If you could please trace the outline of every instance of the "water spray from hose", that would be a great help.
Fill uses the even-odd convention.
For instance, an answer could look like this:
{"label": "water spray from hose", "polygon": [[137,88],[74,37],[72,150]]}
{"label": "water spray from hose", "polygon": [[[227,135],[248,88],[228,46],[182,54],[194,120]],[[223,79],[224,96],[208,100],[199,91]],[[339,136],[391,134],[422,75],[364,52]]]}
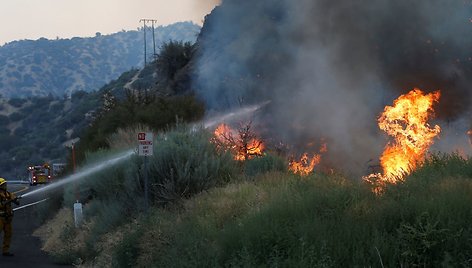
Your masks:
{"label": "water spray from hose", "polygon": [[50,199],[49,198],[45,198],[45,199],[40,200],[32,203],[21,206],[13,209],[13,211],[15,211],[23,209],[28,207],[33,206],[46,201]]}
{"label": "water spray from hose", "polygon": [[105,168],[109,167],[116,164],[121,161],[129,157],[135,153],[135,150],[133,149],[120,154],[117,156],[94,165],[90,167],[87,167],[76,173],[66,177],[56,182],[50,184],[46,186],[27,193],[21,196],[22,198],[44,192],[52,190],[77,180],[82,179]]}
{"label": "water spray from hose", "polygon": [[203,122],[203,126],[205,129],[208,128],[213,127],[225,121],[241,117],[251,113],[255,112],[260,109],[267,105],[272,101],[268,100],[259,104],[245,107],[236,110],[231,112],[229,112],[223,115],[210,118],[204,121]]}

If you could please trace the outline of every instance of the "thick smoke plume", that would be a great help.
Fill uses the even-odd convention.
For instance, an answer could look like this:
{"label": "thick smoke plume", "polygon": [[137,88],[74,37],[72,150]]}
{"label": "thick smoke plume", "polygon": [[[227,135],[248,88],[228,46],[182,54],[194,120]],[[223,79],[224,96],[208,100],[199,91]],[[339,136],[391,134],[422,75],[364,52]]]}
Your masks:
{"label": "thick smoke plume", "polygon": [[[300,147],[323,139],[328,145],[329,156],[327,160],[334,166],[356,174],[364,173],[370,159],[377,160],[388,139],[377,129],[376,120],[385,105],[391,105],[394,99],[416,87],[428,92],[441,90],[442,96],[439,105],[435,107],[437,120],[447,133],[458,133],[466,138],[465,133],[470,126],[472,93],[472,1],[428,0],[367,0],[356,1],[346,0],[257,0],[225,0],[207,17],[198,41],[198,59],[195,70],[194,88],[212,110],[226,110],[242,104],[251,104],[271,100],[271,104],[258,117],[272,137]],[[441,147],[453,148],[454,139],[444,135],[441,139]]]}

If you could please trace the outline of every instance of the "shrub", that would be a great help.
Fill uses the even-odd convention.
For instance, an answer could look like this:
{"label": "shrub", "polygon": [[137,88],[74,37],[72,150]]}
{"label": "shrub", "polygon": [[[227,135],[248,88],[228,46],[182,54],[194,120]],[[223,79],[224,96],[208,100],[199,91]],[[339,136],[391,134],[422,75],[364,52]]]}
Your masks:
{"label": "shrub", "polygon": [[[64,204],[71,205],[75,202],[78,191],[84,207],[85,220],[93,222],[87,237],[82,245],[81,258],[90,260],[100,253],[99,242],[101,237],[137,217],[144,207],[143,191],[144,187],[144,180],[143,157],[132,156],[112,165],[99,164],[108,159],[115,159],[129,153],[131,151],[101,151],[86,155],[86,166],[76,173],[81,174],[81,170],[85,171],[90,167],[104,166],[98,170],[66,188],[64,195]],[[182,198],[187,198],[209,188],[227,183],[234,175],[236,168],[231,156],[227,154],[220,154],[209,140],[209,133],[203,130],[190,131],[187,127],[180,127],[179,129],[160,135],[157,140],[154,150],[154,156],[150,158],[150,164],[148,168],[151,200],[157,204],[178,201]],[[124,253],[121,259],[117,260],[117,265],[124,267],[132,266],[137,254],[137,249],[130,249],[126,245],[118,247],[116,254]],[[140,233],[132,234],[124,239],[124,243],[134,243]],[[123,144],[117,147],[122,150]],[[121,133],[122,137],[127,136]]]}
{"label": "shrub", "polygon": [[425,161],[422,166],[412,173],[408,181],[417,181],[417,178],[421,178],[422,181],[427,183],[432,182],[432,180],[439,180],[445,177],[467,177],[472,178],[472,158],[465,158],[457,153],[452,153],[448,154],[444,153],[437,153],[435,154],[431,154]]}
{"label": "shrub", "polygon": [[8,103],[13,106],[17,108],[21,107],[26,101],[27,103],[27,100],[25,99],[17,98],[13,98],[9,100]]}
{"label": "shrub", "polygon": [[174,41],[170,41],[163,44],[160,52],[157,57],[156,62],[158,73],[163,80],[172,80],[180,69],[182,69],[191,59],[193,55],[195,50],[194,46],[190,42]]}
{"label": "shrub", "polygon": [[[142,187],[138,177],[139,169],[137,156],[131,156],[129,151],[122,151],[111,151],[107,152],[103,151],[87,155],[87,164],[82,168],[78,170],[77,174],[82,174],[91,169],[96,171],[92,174],[85,176],[74,185],[70,185],[65,191],[64,200],[65,204],[71,204],[75,203],[77,191],[87,207],[84,211],[86,218],[98,218],[95,220],[103,226],[94,226],[98,234],[105,232],[110,228],[114,228],[137,213],[137,208],[142,206],[141,198],[142,194]],[[109,164],[111,160],[113,164]]]}
{"label": "shrub", "polygon": [[125,234],[125,235],[121,242],[117,247],[113,255],[113,262],[112,267],[128,267],[132,268],[137,266],[137,259],[139,255],[140,248],[139,247],[139,242],[142,235],[140,228],[138,231],[134,231],[130,233]]}
{"label": "shrub", "polygon": [[[87,155],[86,160],[87,164],[76,172],[77,180],[74,184],[71,184],[66,187],[64,193],[64,206],[71,206],[78,198],[83,204],[84,221],[89,225],[89,232],[80,245],[81,249],[81,258],[87,260],[93,259],[101,250],[99,246],[100,240],[103,235],[111,232],[118,227],[134,218],[141,211],[144,203],[142,196],[143,191],[138,176],[137,156],[130,156],[130,151],[100,151],[95,153]],[[89,174],[90,170],[96,171]]]}
{"label": "shrub", "polygon": [[4,126],[9,124],[10,122],[10,121],[9,117],[4,115],[0,115],[0,126]]}
{"label": "shrub", "polygon": [[13,122],[19,121],[25,118],[27,115],[23,113],[17,112],[12,113],[9,117],[10,121]]}
{"label": "shrub", "polygon": [[423,213],[418,216],[414,224],[406,223],[408,224],[402,224],[398,230],[398,235],[400,242],[401,255],[406,264],[419,267],[427,267],[440,266],[442,262],[434,262],[434,260],[438,260],[437,256],[441,256],[443,252],[442,246],[451,235],[450,230],[440,228],[439,221],[434,221],[428,213]]}
{"label": "shrub", "polygon": [[229,182],[231,178],[235,175],[236,167],[235,163],[230,154],[218,152],[214,144],[210,143],[210,133],[203,130],[192,131],[188,129],[183,128],[159,136],[154,147],[154,155],[150,160],[150,166],[149,170],[152,196],[156,203],[177,201],[182,198],[188,198],[204,190]]}
{"label": "shrub", "polygon": [[286,162],[283,158],[276,156],[272,154],[266,154],[262,157],[257,157],[250,159],[245,162],[245,174],[248,176],[254,176],[265,173],[275,171],[282,171],[282,172],[287,170],[287,166]]}
{"label": "shrub", "polygon": [[[219,198],[208,201],[206,195],[198,196],[186,210],[169,219],[155,221],[156,227],[145,227],[160,231],[160,236],[154,244],[155,250],[152,264],[158,267],[167,265],[202,267],[218,266],[255,267],[261,266],[302,267],[369,267],[378,266],[393,267],[397,266],[408,267],[467,267],[471,265],[472,246],[470,240],[472,236],[470,204],[472,200],[472,180],[468,173],[470,161],[453,156],[431,159],[403,183],[391,185],[383,195],[377,196],[371,192],[368,185],[340,177],[317,174],[306,177],[301,177],[272,173],[256,177],[251,183],[256,192],[242,199],[238,205],[228,206],[228,200],[237,200],[245,187],[224,188],[225,194],[216,195],[222,190],[214,189],[208,194]],[[262,197],[260,203],[254,203],[254,196]],[[251,207],[240,209],[244,205]]]}

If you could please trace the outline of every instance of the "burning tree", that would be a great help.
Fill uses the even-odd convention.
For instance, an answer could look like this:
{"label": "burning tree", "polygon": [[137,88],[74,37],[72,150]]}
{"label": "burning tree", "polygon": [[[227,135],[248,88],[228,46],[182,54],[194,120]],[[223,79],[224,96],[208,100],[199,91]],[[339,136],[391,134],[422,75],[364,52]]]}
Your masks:
{"label": "burning tree", "polygon": [[404,176],[409,174],[422,162],[427,151],[433,143],[433,139],[439,134],[441,129],[438,125],[431,127],[427,122],[434,111],[432,108],[433,103],[438,102],[440,97],[440,92],[438,91],[429,94],[425,94],[419,89],[416,88],[406,94],[401,96],[394,101],[394,105],[385,107],[384,111],[378,119],[378,124],[381,129],[394,138],[393,142],[388,143],[380,159],[383,174],[372,174],[364,178],[367,181],[380,187],[386,183],[396,183],[403,180]]}
{"label": "burning tree", "polygon": [[260,140],[252,129],[252,122],[250,122],[246,124],[241,124],[237,131],[233,129],[228,125],[224,124],[220,124],[214,131],[214,137],[212,141],[217,145],[217,147],[226,151],[230,151],[234,155],[234,159],[237,160],[242,161],[250,159],[256,156],[262,156],[264,149],[264,144],[261,139]]}

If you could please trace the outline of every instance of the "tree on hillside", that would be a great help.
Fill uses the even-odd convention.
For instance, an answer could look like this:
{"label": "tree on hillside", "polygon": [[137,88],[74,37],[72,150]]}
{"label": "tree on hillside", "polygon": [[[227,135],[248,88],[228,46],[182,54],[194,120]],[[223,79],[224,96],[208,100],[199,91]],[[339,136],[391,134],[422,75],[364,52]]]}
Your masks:
{"label": "tree on hillside", "polygon": [[175,77],[179,70],[180,70],[188,64],[191,59],[193,55],[196,47],[189,42],[175,41],[170,41],[163,44],[159,53],[156,60],[157,72],[161,79],[163,79],[167,82],[171,82]]}
{"label": "tree on hillside", "polygon": [[116,106],[117,102],[116,97],[111,93],[111,89],[105,89],[103,94],[102,95],[103,107],[102,105],[101,112],[103,113],[107,112],[111,110]]}

